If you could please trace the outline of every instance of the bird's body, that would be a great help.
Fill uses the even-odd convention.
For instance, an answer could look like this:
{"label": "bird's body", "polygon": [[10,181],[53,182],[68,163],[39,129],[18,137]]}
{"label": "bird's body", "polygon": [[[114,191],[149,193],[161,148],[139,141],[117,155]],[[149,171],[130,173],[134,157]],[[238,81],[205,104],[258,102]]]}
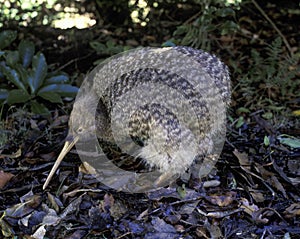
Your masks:
{"label": "bird's body", "polygon": [[196,158],[210,154],[214,146],[214,140],[224,128],[226,106],[230,103],[230,79],[227,67],[216,57],[201,50],[178,46],[161,50],[141,49],[131,55],[126,55],[125,61],[122,57],[113,60],[92,74],[92,81],[88,83],[88,89],[82,89],[82,94],[76,99],[69,123],[70,132],[75,142],[79,138],[84,140],[96,133],[97,137],[103,140],[115,143],[128,154],[142,158],[147,165],[157,168],[162,172],[169,172],[181,174],[186,171]]}

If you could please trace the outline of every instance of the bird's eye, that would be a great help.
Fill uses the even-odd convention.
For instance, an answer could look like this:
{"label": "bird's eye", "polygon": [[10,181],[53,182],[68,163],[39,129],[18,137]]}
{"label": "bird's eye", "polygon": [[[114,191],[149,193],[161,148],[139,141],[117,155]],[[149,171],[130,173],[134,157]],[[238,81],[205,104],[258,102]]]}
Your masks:
{"label": "bird's eye", "polygon": [[77,129],[77,133],[79,134],[83,132],[83,128],[81,127]]}

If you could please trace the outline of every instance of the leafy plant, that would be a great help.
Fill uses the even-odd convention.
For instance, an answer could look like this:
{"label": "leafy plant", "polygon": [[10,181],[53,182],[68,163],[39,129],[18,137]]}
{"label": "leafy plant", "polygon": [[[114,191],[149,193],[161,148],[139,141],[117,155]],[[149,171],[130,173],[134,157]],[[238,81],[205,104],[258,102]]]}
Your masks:
{"label": "leafy plant", "polygon": [[199,48],[210,51],[211,49],[211,45],[213,38],[212,40],[209,34],[217,32],[222,35],[237,31],[239,27],[234,19],[235,17],[235,12],[233,8],[228,7],[220,2],[220,7],[213,6],[209,1],[200,1],[196,4],[200,5],[202,10],[188,20],[183,24],[177,27],[176,31],[173,34],[175,41],[179,41],[178,44],[181,45],[188,45],[197,48]]}
{"label": "leafy plant", "polygon": [[35,47],[33,43],[23,39],[19,44],[17,50],[1,50],[10,45],[15,40],[17,33],[12,31],[4,31],[0,33],[0,100],[2,105],[5,104],[11,105],[18,104],[25,104],[26,106],[30,106],[32,112],[38,114],[45,115],[49,115],[49,110],[43,103],[44,100],[53,103],[62,103],[62,97],[75,97],[78,90],[78,88],[69,84],[69,79],[68,74],[56,72],[49,72],[45,57],[42,52],[35,53]]}
{"label": "leafy plant", "polygon": [[124,51],[129,50],[129,48],[128,46],[118,45],[113,41],[111,40],[109,40],[104,44],[100,42],[94,41],[90,42],[90,46],[95,50],[105,55],[112,55],[117,54]]}
{"label": "leafy plant", "polygon": [[261,108],[267,108],[273,111],[280,111],[284,108],[283,103],[291,100],[300,96],[300,81],[299,76],[300,72],[299,59],[298,55],[290,56],[283,53],[282,46],[282,40],[278,37],[269,45],[265,49],[259,52],[253,48],[251,51],[251,61],[248,69],[247,74],[243,74],[236,89],[241,92],[246,102],[245,107],[255,108],[255,105]]}
{"label": "leafy plant", "polygon": [[[104,44],[98,41],[94,41],[90,42],[90,46],[97,52],[101,54],[101,55],[110,56],[123,52],[130,49],[130,47],[129,46],[117,45],[113,40],[109,40]],[[94,62],[94,64],[97,64],[101,62],[103,60],[101,59],[98,61]]]}

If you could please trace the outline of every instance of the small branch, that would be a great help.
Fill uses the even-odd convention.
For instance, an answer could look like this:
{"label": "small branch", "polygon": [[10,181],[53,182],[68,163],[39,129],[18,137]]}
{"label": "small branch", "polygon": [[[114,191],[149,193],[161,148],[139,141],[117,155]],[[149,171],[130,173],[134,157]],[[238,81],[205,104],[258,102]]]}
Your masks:
{"label": "small branch", "polygon": [[278,28],[275,23],[271,20],[265,12],[258,4],[255,0],[252,0],[252,2],[255,6],[265,18],[272,26],[277,32],[283,40],[283,41],[287,48],[290,53],[291,56],[293,56],[293,51],[286,38]]}
{"label": "small branch", "polygon": [[202,14],[202,12],[200,11],[198,12],[185,21],[182,25],[185,25],[191,22],[196,19],[196,18]]}
{"label": "small branch", "polygon": [[79,58],[75,58],[66,63],[58,68],[56,71],[60,71],[63,70],[63,69],[77,61],[82,60],[91,56],[93,53],[90,53],[84,56]]}

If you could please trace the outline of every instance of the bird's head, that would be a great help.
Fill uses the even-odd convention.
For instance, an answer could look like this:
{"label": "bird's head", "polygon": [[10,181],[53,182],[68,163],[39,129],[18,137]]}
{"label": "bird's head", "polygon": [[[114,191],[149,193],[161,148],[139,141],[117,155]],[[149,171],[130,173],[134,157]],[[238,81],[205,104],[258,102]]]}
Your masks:
{"label": "bird's head", "polygon": [[43,189],[45,189],[49,183],[51,179],[61,162],[66,155],[78,141],[87,141],[91,139],[96,136],[99,138],[106,139],[110,138],[108,121],[107,112],[104,105],[94,92],[89,92],[89,94],[85,94],[76,99],[73,108],[69,121],[69,132],[66,138],[65,144],[58,157],[48,176],[46,181],[43,186]]}

